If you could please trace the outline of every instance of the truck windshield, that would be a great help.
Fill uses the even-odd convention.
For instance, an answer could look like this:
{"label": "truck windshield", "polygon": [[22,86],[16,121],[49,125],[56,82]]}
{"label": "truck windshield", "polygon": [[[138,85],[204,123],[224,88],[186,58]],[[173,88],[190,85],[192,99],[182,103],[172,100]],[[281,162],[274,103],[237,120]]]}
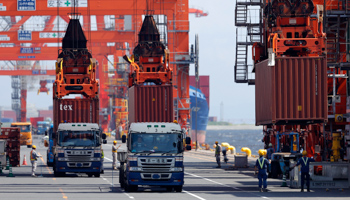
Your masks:
{"label": "truck windshield", "polygon": [[64,147],[72,146],[77,147],[85,147],[92,146],[90,147],[100,146],[100,139],[99,135],[97,131],[59,131],[58,134],[59,134],[59,138],[58,145]]}
{"label": "truck windshield", "polygon": [[20,128],[20,132],[31,132],[31,130],[30,125],[11,125],[11,127],[19,127]]}
{"label": "truck windshield", "polygon": [[165,133],[164,134],[154,133],[132,133],[131,136],[131,144],[130,151],[133,153],[149,152],[150,153],[181,153],[182,151],[182,139],[182,134],[178,133],[169,134]]}

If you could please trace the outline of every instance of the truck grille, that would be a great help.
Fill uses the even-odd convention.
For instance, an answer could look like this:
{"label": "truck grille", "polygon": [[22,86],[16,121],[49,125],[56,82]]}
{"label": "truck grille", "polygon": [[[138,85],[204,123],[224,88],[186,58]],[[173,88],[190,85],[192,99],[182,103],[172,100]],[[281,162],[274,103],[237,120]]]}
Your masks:
{"label": "truck grille", "polygon": [[81,156],[77,157],[76,156],[72,157],[74,156],[69,156],[68,159],[68,161],[77,162],[79,162],[90,161],[90,157],[84,156],[85,157]]}
{"label": "truck grille", "polygon": [[139,157],[138,160],[138,166],[141,167],[142,167],[142,171],[147,172],[169,172],[172,166],[174,168],[175,160],[174,158],[158,157],[146,157],[148,158],[143,157]]}
{"label": "truck grille", "polygon": [[69,162],[67,163],[68,167],[81,167],[79,168],[86,167],[84,168],[88,167],[91,167],[91,162],[75,163],[77,162]]}
{"label": "truck grille", "polygon": [[81,149],[77,149],[79,150],[66,150],[65,152],[65,156],[68,157],[72,156],[77,157],[81,157],[79,156],[85,157],[83,156],[93,157],[93,152],[94,154],[93,150],[88,150],[88,151]]}
{"label": "truck grille", "polygon": [[162,181],[166,181],[170,179],[171,177],[171,173],[141,173],[141,178],[144,180],[149,180],[156,181],[154,180]]}

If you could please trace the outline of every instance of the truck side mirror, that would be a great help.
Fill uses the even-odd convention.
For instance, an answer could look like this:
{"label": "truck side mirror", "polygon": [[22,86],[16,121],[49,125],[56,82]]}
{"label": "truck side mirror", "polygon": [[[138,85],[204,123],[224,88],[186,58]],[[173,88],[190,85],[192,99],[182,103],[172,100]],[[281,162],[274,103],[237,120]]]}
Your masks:
{"label": "truck side mirror", "polygon": [[186,141],[185,141],[187,145],[190,145],[191,143],[191,138],[190,137],[186,137]]}
{"label": "truck side mirror", "polygon": [[192,149],[191,146],[192,145],[187,145],[186,148],[186,150],[190,151]]}
{"label": "truck side mirror", "polygon": [[107,140],[105,138],[103,141],[103,144],[107,144]]}
{"label": "truck side mirror", "polygon": [[122,138],[122,143],[126,143],[126,135],[123,135]]}
{"label": "truck side mirror", "polygon": [[106,134],[104,132],[102,135],[102,139],[105,140],[106,138]]}

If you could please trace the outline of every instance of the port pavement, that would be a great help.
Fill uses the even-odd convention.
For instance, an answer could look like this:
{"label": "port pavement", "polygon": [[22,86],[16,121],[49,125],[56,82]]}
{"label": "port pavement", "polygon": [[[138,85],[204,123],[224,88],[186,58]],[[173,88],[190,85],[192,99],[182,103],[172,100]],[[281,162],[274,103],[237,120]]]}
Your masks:
{"label": "port pavement", "polygon": [[[49,199],[83,199],[81,200],[109,199],[172,200],[197,200],[254,199],[290,199],[294,198],[303,199],[349,199],[350,193],[349,188],[343,191],[333,190],[327,192],[321,189],[314,190],[310,193],[305,192],[301,193],[299,189],[292,189],[288,187],[280,187],[282,181],[278,179],[268,179],[268,186],[269,192],[263,193],[259,192],[257,186],[257,179],[254,175],[253,167],[255,158],[249,159],[249,168],[242,168],[236,169],[232,167],[234,162],[232,155],[228,155],[230,160],[228,164],[222,164],[222,168],[217,169],[214,154],[214,152],[201,150],[197,151],[193,150],[185,153],[185,183],[183,192],[179,193],[173,192],[166,192],[165,188],[156,187],[152,188],[148,187],[140,187],[139,192],[126,193],[119,187],[118,178],[118,171],[112,171],[111,157],[112,139],[109,139],[107,144],[103,146],[105,157],[104,163],[105,171],[99,178],[89,177],[85,174],[69,174],[65,177],[54,177],[52,169],[46,166],[46,148],[39,146],[39,139],[34,139],[34,142],[37,146],[37,151],[43,156],[43,160],[40,159],[36,174],[44,177],[30,177],[31,167],[29,156],[30,149],[25,146],[21,146],[21,165],[23,161],[23,154],[27,157],[28,166],[14,167],[13,170],[15,177],[6,177],[8,171],[4,170],[5,175],[0,175],[0,200],[24,199],[28,200]],[[121,148],[126,148],[123,143]]]}

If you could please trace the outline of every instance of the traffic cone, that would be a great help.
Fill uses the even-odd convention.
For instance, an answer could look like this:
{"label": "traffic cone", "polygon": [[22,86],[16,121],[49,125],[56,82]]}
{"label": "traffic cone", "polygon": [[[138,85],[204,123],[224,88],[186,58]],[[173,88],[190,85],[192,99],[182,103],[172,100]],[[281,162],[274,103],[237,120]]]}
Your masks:
{"label": "traffic cone", "polygon": [[9,157],[7,155],[6,160],[6,170],[9,170]]}
{"label": "traffic cone", "polygon": [[23,164],[23,166],[28,165],[26,159],[26,155],[24,155],[22,166]]}
{"label": "traffic cone", "polygon": [[12,172],[12,165],[10,165],[9,168],[9,175],[6,177],[15,177]]}
{"label": "traffic cone", "polygon": [[283,175],[282,181],[283,179],[281,187],[287,187],[286,176],[284,172]]}

